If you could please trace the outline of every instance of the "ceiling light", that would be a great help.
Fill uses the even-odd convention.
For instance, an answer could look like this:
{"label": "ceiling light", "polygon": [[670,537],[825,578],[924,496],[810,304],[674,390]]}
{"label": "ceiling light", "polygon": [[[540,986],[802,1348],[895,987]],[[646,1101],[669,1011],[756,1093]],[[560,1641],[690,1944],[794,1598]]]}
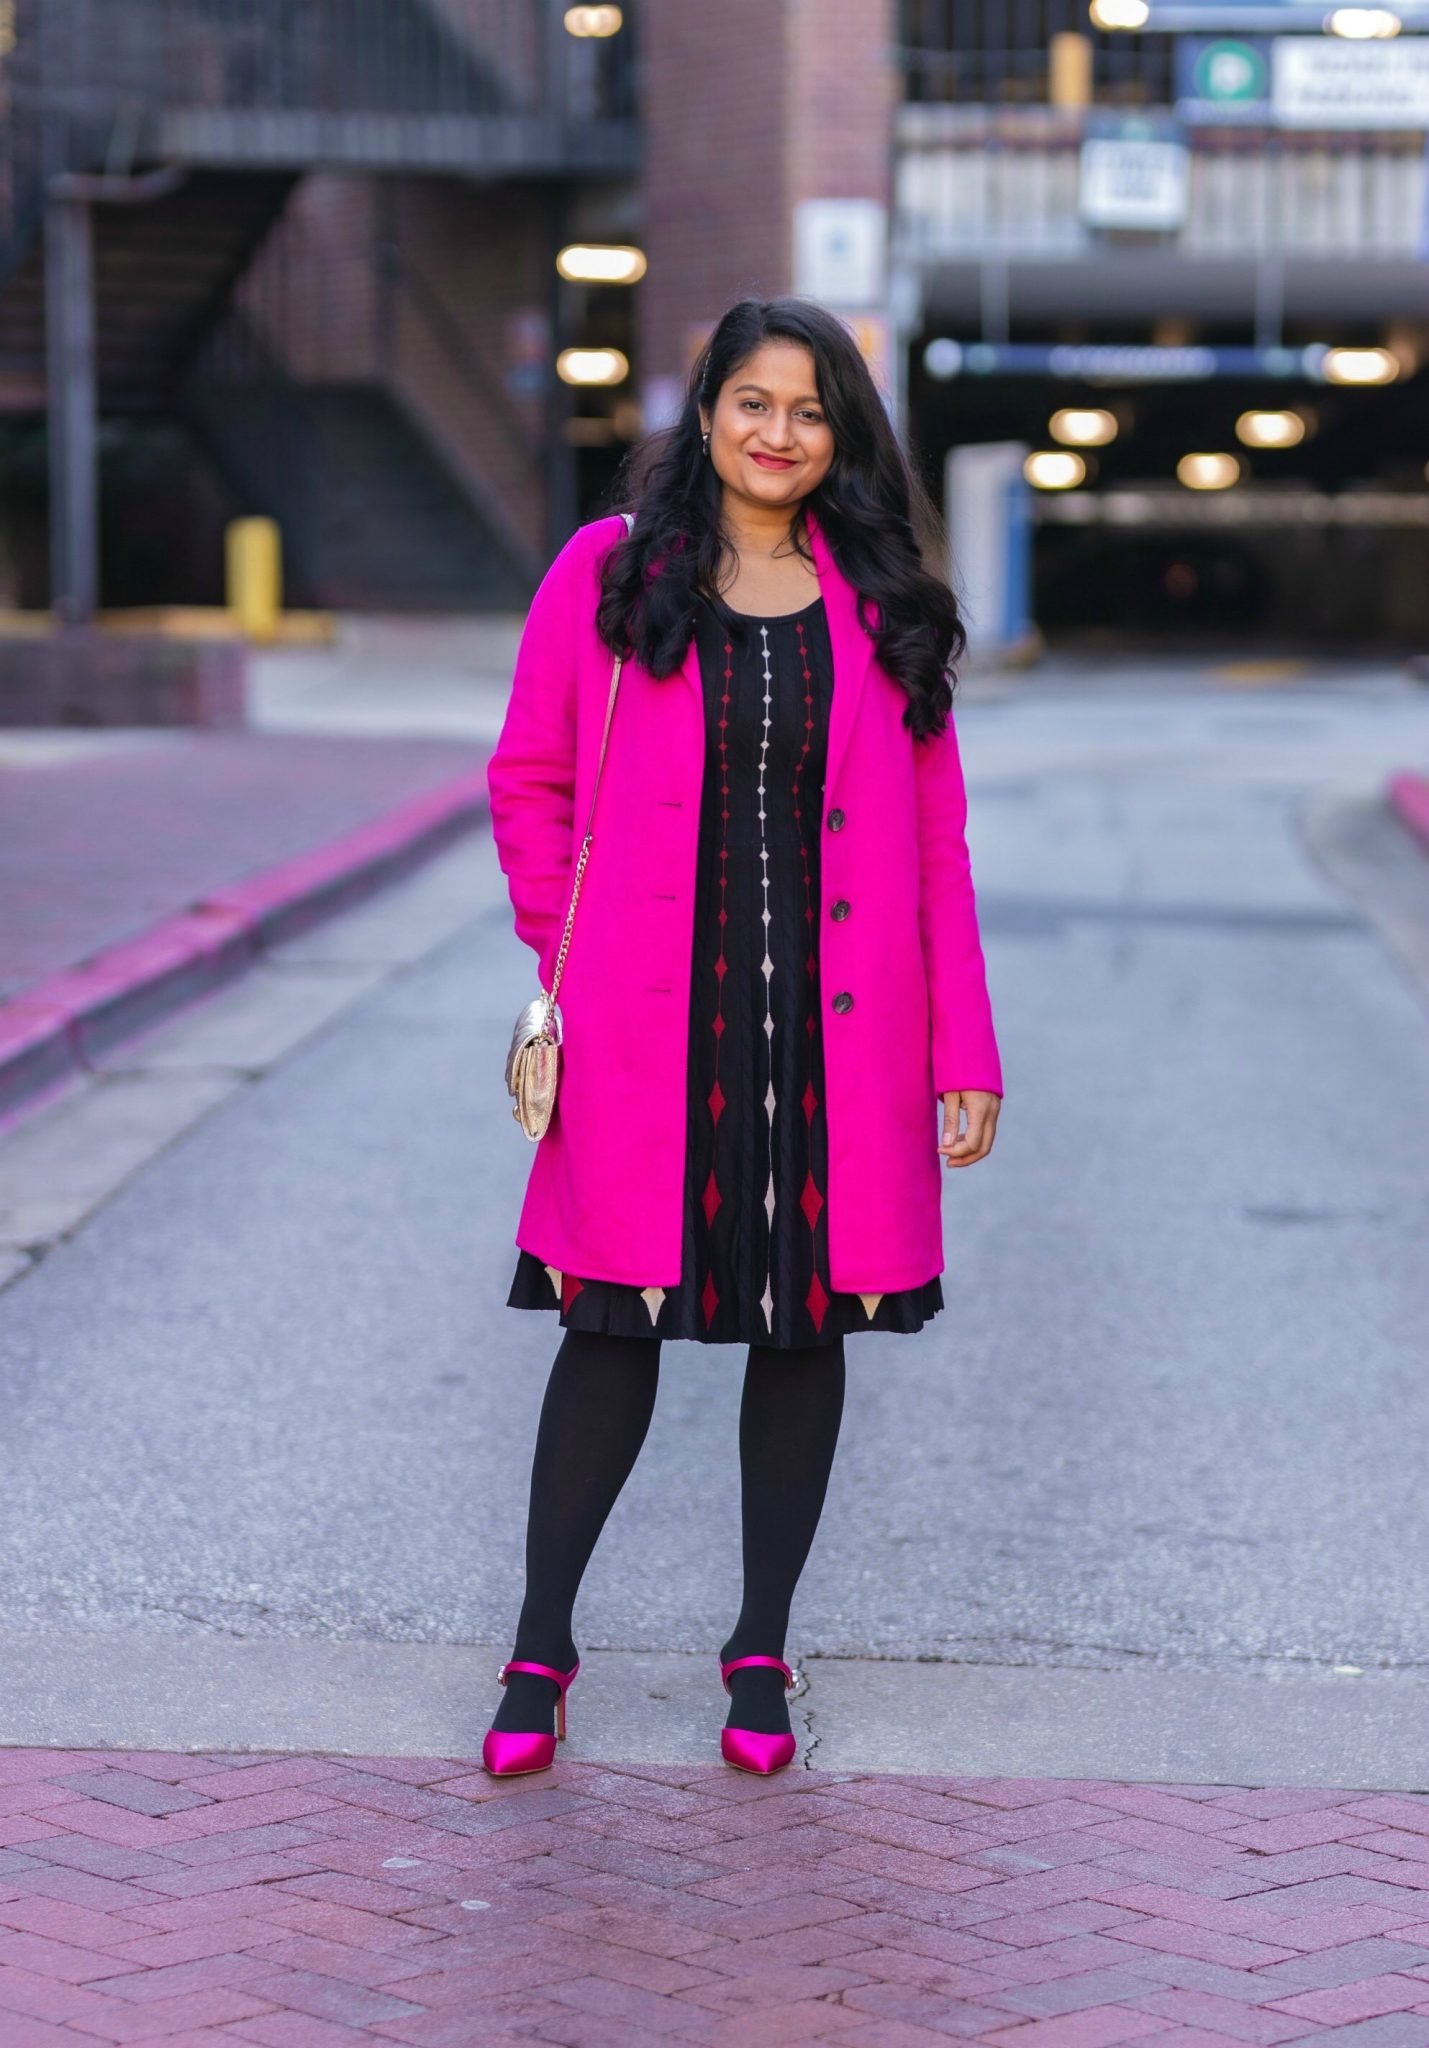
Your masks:
{"label": "ceiling light", "polygon": [[1328,382],[1352,385],[1378,385],[1392,383],[1399,376],[1399,365],[1395,356],[1387,349],[1375,347],[1336,347],[1327,350],[1321,362],[1321,373]]}
{"label": "ceiling light", "polygon": [[1253,410],[1241,413],[1236,423],[1237,437],[1247,446],[1270,449],[1294,447],[1305,438],[1306,421],[1294,411],[1265,411]]}
{"label": "ceiling light", "polygon": [[1076,446],[1103,446],[1115,439],[1118,432],[1118,423],[1111,411],[1095,408],[1063,408],[1054,413],[1049,422],[1049,432],[1059,442]]}
{"label": "ceiling light", "polygon": [[963,366],[964,352],[962,346],[954,339],[947,337],[936,337],[928,343],[923,354],[923,365],[929,375],[940,381],[945,381],[959,374]]}
{"label": "ceiling light", "polygon": [[633,283],[644,275],[647,266],[644,251],[629,245],[570,244],[560,250],[556,259],[559,275],[572,281],[620,284]]}
{"label": "ceiling light", "polygon": [[560,351],[556,361],[557,373],[562,380],[573,385],[592,386],[614,385],[624,381],[629,372],[629,361],[622,352],[613,348],[572,347]]}
{"label": "ceiling light", "polygon": [[563,25],[567,33],[577,37],[606,37],[616,34],[623,25],[622,11],[617,5],[577,5],[566,8],[563,18]]}
{"label": "ceiling light", "polygon": [[1150,16],[1150,7],[1147,0],[1092,0],[1090,15],[1093,26],[1107,30],[1133,30],[1143,28]]}
{"label": "ceiling light", "polygon": [[1086,479],[1087,464],[1079,454],[1065,450],[1043,450],[1030,453],[1023,464],[1023,475],[1034,488],[1046,490],[1061,490],[1075,487]]}
{"label": "ceiling light", "polygon": [[1188,489],[1208,491],[1225,489],[1235,484],[1240,479],[1241,467],[1238,457],[1227,453],[1195,452],[1183,456],[1177,464],[1176,472],[1178,480]]}
{"label": "ceiling light", "polygon": [[1344,38],[1358,40],[1383,39],[1398,36],[1401,26],[1400,17],[1390,9],[1361,7],[1341,7],[1333,10],[1325,17],[1324,27],[1328,33]]}

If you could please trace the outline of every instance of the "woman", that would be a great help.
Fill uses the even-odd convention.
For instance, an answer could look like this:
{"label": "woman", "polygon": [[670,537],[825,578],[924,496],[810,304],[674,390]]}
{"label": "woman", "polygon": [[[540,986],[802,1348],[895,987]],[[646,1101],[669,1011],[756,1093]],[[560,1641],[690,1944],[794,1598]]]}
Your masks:
{"label": "woman", "polygon": [[722,317],[692,368],[680,417],[640,447],[631,474],[632,532],[617,513],[582,526],[563,547],[533,599],[489,776],[493,830],[520,937],[537,950],[542,988],[549,989],[596,772],[615,649],[624,655],[588,858],[559,994],[565,1032],[556,1110],[531,1164],[508,1306],[555,1311],[563,1331],[541,1412],[530,1491],[524,1602],[484,1763],[497,1776],[549,1766],[577,1667],[571,1615],[586,1562],[647,1434],[664,1337],[748,1345],[740,1420],[744,1604],[719,1659],[730,1706],[720,1745],[728,1763],[767,1774],[793,1759],[784,1648],[792,1597],[816,1530],[839,1432],[849,1332],[916,1332],[943,1307],[940,1155],[949,1169],[985,1159],[993,1143],[1002,1087],[971,885],[949,666],[965,643],[953,594],[926,565],[941,543],[937,514],[902,453],[866,364],[845,325],[812,302],[741,300]]}

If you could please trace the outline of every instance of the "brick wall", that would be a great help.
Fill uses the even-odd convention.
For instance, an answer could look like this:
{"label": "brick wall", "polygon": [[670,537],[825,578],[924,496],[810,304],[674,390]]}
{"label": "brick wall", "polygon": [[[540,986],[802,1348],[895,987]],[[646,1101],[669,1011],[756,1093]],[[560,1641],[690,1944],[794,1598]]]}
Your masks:
{"label": "brick wall", "polygon": [[[540,188],[520,183],[479,183],[453,178],[380,178],[318,173],[306,179],[239,287],[239,302],[260,323],[294,376],[305,382],[378,381],[384,383],[490,513],[539,557],[545,545],[545,485],[536,438],[541,422],[536,404],[511,398],[504,388],[508,322],[520,308],[545,304],[548,262]],[[374,257],[380,236],[394,238],[403,275],[385,292]]]}
{"label": "brick wall", "polygon": [[538,402],[511,398],[504,386],[508,323],[522,308],[543,308],[550,288],[542,190],[529,184],[478,185],[456,179],[399,180],[396,191],[397,237],[410,282],[397,295],[389,382],[408,408],[452,460],[475,494],[537,553],[545,548],[545,487],[539,437],[542,425]]}
{"label": "brick wall", "polygon": [[645,236],[650,268],[642,284],[641,349],[645,377],[686,372],[691,329],[708,325],[738,295],[768,296],[792,290],[792,222],[795,203],[812,197],[870,197],[889,202],[897,79],[893,60],[894,0],[701,0],[647,0],[641,14],[642,96],[646,142]]}

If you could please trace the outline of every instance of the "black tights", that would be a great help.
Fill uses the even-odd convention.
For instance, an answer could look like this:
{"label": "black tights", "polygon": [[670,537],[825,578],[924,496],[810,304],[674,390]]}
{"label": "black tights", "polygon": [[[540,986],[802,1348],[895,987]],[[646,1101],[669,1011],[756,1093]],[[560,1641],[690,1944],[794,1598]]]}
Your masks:
{"label": "black tights", "polygon": [[[557,1351],[541,1410],[532,1473],[526,1547],[526,1587],[512,1658],[568,1670],[576,1660],[571,1618],[580,1582],[597,1540],[646,1438],[657,1391],[661,1340],[566,1330]],[[843,1338],[810,1349],[788,1350],[749,1345],[739,1423],[744,1589],[740,1615],[720,1654],[723,1662],[745,1655],[783,1656],[792,1598],[818,1526],[839,1432],[846,1383]],[[729,1724],[775,1734],[789,1728],[782,1682],[778,1672],[759,1668],[733,1675]],[[518,1672],[507,1681],[494,1724],[502,1730],[550,1731],[556,1690],[554,1682]]]}

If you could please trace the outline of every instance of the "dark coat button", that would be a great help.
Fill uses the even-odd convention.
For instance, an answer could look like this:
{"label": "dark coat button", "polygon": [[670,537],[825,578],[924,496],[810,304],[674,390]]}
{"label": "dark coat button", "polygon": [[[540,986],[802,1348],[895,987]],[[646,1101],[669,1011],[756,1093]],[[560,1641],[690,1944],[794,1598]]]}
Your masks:
{"label": "dark coat button", "polygon": [[840,991],[833,997],[832,1006],[836,1013],[843,1014],[852,1008],[854,997],[849,991]]}
{"label": "dark coat button", "polygon": [[842,809],[834,808],[829,813],[827,822],[829,830],[836,831],[841,829],[844,823],[845,815]]}
{"label": "dark coat button", "polygon": [[847,917],[851,907],[849,901],[845,899],[839,899],[831,905],[831,916],[836,921],[841,921]]}

